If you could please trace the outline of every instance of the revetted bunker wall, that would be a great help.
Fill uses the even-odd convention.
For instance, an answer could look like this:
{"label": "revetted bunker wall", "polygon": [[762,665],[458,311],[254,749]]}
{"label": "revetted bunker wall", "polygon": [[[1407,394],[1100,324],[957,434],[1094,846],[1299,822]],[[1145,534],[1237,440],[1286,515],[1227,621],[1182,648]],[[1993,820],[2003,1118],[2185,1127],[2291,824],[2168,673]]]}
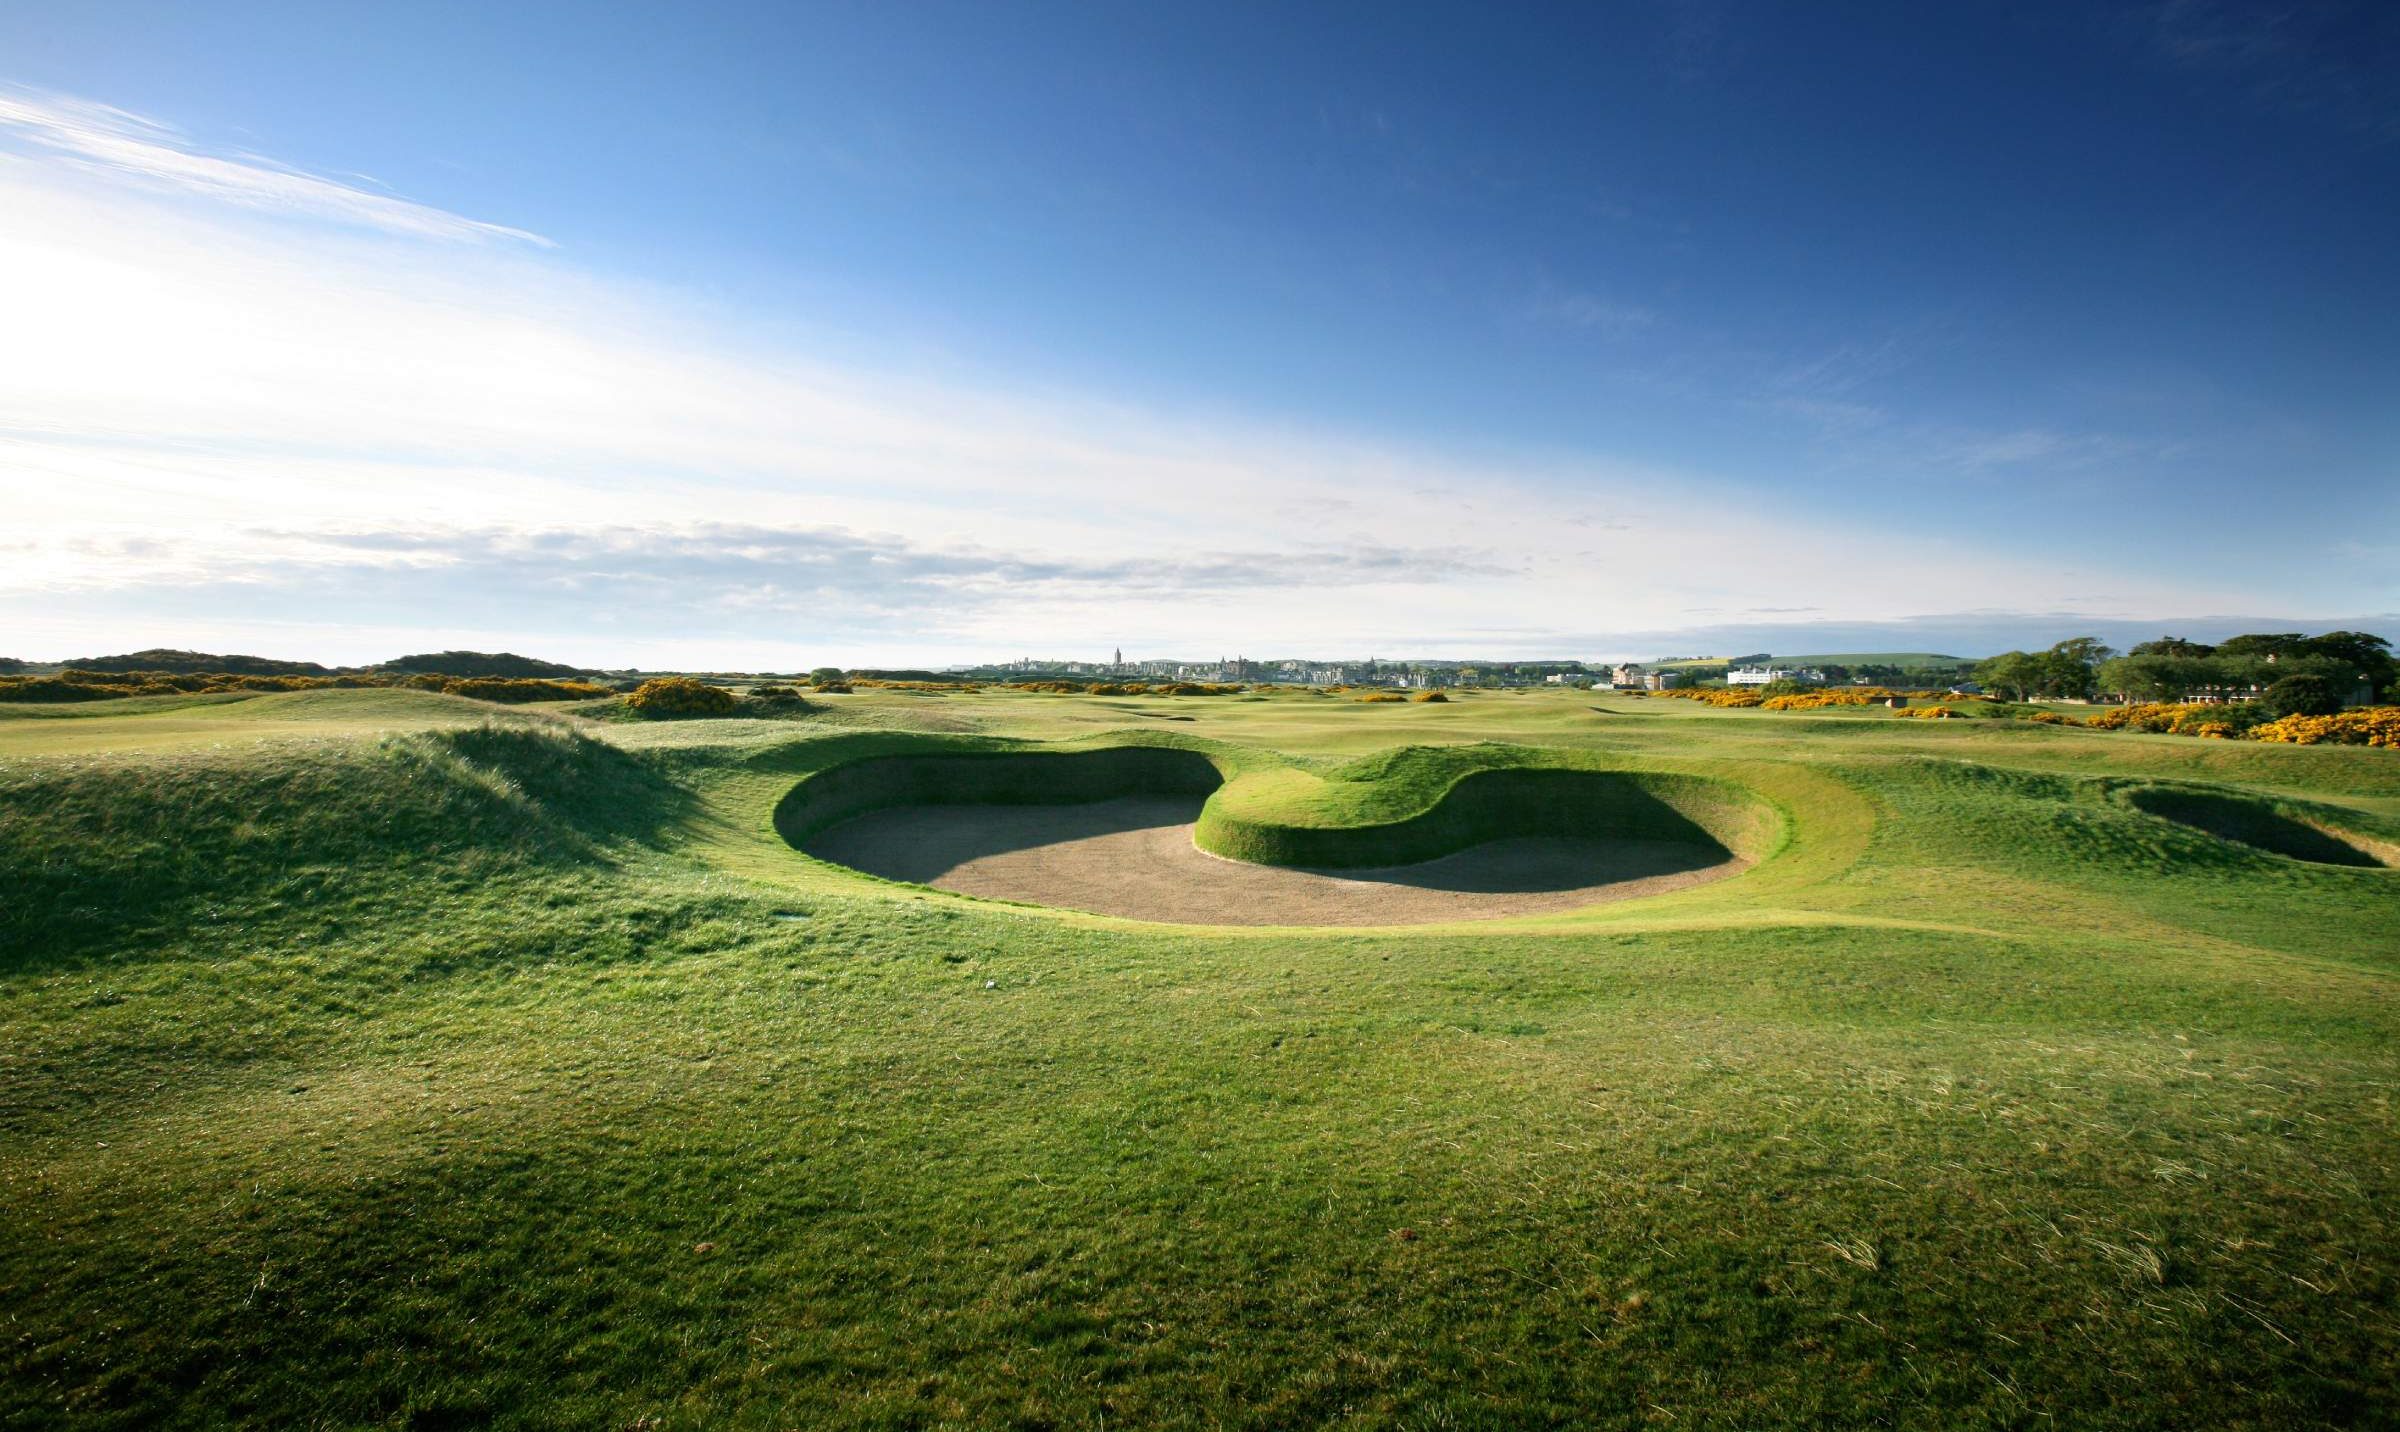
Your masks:
{"label": "revetted bunker wall", "polygon": [[1195,839],[1204,850],[1257,863],[1320,868],[1360,868],[1408,864],[1447,855],[1487,841],[1520,836],[1561,836],[1672,841],[1703,846],[1746,859],[1764,859],[1782,839],[1783,820],[1765,801],[1732,782],[1702,777],[1644,772],[1612,772],[1531,767],[1485,770],[1464,775],[1425,811],[1400,821],[1349,827],[1311,827],[1246,820],[1228,815],[1213,803],[1203,812]]}
{"label": "revetted bunker wall", "polygon": [[1008,752],[900,755],[867,758],[828,769],[803,780],[779,803],[774,816],[777,833],[794,846],[847,819],[881,809],[924,804],[1079,804],[1133,795],[1207,795],[1223,783],[1223,775],[1205,754],[1177,748],[1124,746],[1077,752]]}
{"label": "revetted bunker wall", "polygon": [[2323,812],[2238,795],[2167,786],[2141,786],[2125,790],[2120,798],[2135,809],[2203,831],[2219,838],[2298,860],[2338,866],[2375,867],[2393,864],[2394,848],[2369,836],[2345,830],[2325,819]]}

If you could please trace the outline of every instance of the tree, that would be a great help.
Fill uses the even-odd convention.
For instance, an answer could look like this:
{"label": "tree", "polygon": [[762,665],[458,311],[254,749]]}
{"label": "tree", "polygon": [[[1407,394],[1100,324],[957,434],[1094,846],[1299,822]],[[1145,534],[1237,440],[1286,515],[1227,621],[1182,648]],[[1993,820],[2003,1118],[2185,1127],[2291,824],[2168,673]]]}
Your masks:
{"label": "tree", "polygon": [[2041,657],[2022,651],[2010,651],[1981,662],[1974,669],[1975,679],[1991,690],[2015,700],[2026,700],[2040,690],[2046,674],[2045,664]]}
{"label": "tree", "polygon": [[2159,653],[2146,653],[2138,646],[2132,654],[2105,662],[2095,674],[2100,689],[2132,699],[2152,701],[2176,701],[2198,687],[2212,683],[2208,658]]}
{"label": "tree", "polygon": [[2308,651],[2310,639],[2301,633],[2251,634],[2238,635],[2219,645],[2216,654],[2224,656],[2272,657],[2277,658]]}
{"label": "tree", "polygon": [[2343,707],[2343,694],[2332,679],[2312,673],[2302,673],[2282,678],[2267,688],[2262,699],[2269,709],[2279,716],[2326,716],[2338,713]]}
{"label": "tree", "polygon": [[843,669],[827,666],[812,669],[809,675],[809,683],[819,687],[841,683],[846,679]]}
{"label": "tree", "polygon": [[1972,673],[1986,687],[2017,700],[2031,699],[2035,695],[2087,699],[2095,688],[2095,667],[2115,656],[2115,652],[2096,638],[2082,637],[2063,641],[2040,653],[2012,651],[1977,664]]}
{"label": "tree", "polygon": [[2134,657],[2156,656],[2182,658],[2199,658],[2213,655],[2217,649],[2204,643],[2194,642],[2178,637],[2166,636],[2156,640],[2137,643],[2127,654]]}
{"label": "tree", "polygon": [[2079,637],[2057,643],[2041,656],[2046,675],[2042,687],[2047,694],[2088,700],[2096,687],[2095,668],[2117,654],[2097,638]]}
{"label": "tree", "polygon": [[2089,699],[2095,688],[2096,680],[2094,667],[2054,649],[2035,656],[2040,674],[2038,684],[2042,695],[2058,698]]}
{"label": "tree", "polygon": [[2361,632],[2334,631],[2309,639],[2308,646],[2313,653],[2347,663],[2354,668],[2375,692],[2383,693],[2400,680],[2400,662],[2395,661],[2389,640],[2378,636]]}

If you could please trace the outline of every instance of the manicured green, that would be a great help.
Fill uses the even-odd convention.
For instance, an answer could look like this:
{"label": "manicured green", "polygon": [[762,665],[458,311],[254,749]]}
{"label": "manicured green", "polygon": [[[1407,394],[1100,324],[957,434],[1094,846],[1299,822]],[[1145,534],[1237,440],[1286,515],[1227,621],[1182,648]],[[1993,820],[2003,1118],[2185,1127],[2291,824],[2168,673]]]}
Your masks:
{"label": "manicured green", "polygon": [[[2389,1425],[2400,1406],[2400,870],[2277,853],[2295,827],[2352,853],[2400,849],[2400,754],[1858,713],[1776,713],[1574,692],[1474,693],[1445,704],[858,692],[787,719],[618,722],[392,690],[156,699],[0,718],[0,1426],[712,1427],[2272,1427]],[[1186,750],[1224,779],[1210,807],[1285,832],[1407,824],[1493,777],[1610,776],[1690,798],[1764,858],[1740,876],[1654,898],[1492,926],[1327,932],[1179,929],[1003,906],[868,880],[794,852],[776,817],[820,773],[928,757],[959,763],[919,785],[834,774],[822,793],[865,804],[940,795],[977,770],[991,800],[1056,788],[1105,795],[1112,761],[1199,776]]]}

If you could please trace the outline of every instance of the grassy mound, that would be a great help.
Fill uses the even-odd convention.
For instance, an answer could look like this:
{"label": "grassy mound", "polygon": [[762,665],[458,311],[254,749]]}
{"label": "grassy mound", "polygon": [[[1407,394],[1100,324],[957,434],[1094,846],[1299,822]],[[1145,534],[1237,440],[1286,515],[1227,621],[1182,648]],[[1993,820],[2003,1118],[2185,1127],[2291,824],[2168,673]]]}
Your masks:
{"label": "grassy mound", "polygon": [[447,873],[483,878],[503,871],[601,861],[614,843],[652,841],[688,802],[643,760],[567,728],[525,723],[418,732],[376,741],[230,752],[213,750],[97,766],[44,763],[0,779],[0,868],[9,871],[9,898],[0,904],[0,949],[14,965],[117,940],[154,923],[184,920],[204,906],[218,919],[238,919],[291,902],[307,903],[355,867],[378,868],[421,879]]}
{"label": "grassy mound", "polygon": [[1498,744],[1395,747],[1351,760],[1319,776],[1299,769],[1263,771],[1230,784],[1203,812],[1195,840],[1212,853],[1261,863],[1326,868],[1384,867],[1433,859],[1494,839],[1539,835],[1681,841],[1755,860],[1774,853],[1786,823],[1773,806],[1736,782],[1703,773],[1621,768],[1589,753]]}

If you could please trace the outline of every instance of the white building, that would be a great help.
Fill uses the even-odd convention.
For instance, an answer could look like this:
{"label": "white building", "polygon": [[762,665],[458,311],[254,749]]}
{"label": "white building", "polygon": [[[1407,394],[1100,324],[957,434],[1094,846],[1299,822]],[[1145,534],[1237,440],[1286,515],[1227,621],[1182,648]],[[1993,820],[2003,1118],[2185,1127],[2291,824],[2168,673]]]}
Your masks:
{"label": "white building", "polygon": [[1725,679],[1728,687],[1753,686],[1763,686],[1781,681],[1805,680],[1807,675],[1796,669],[1775,668],[1770,666],[1754,668],[1732,668],[1728,670]]}

